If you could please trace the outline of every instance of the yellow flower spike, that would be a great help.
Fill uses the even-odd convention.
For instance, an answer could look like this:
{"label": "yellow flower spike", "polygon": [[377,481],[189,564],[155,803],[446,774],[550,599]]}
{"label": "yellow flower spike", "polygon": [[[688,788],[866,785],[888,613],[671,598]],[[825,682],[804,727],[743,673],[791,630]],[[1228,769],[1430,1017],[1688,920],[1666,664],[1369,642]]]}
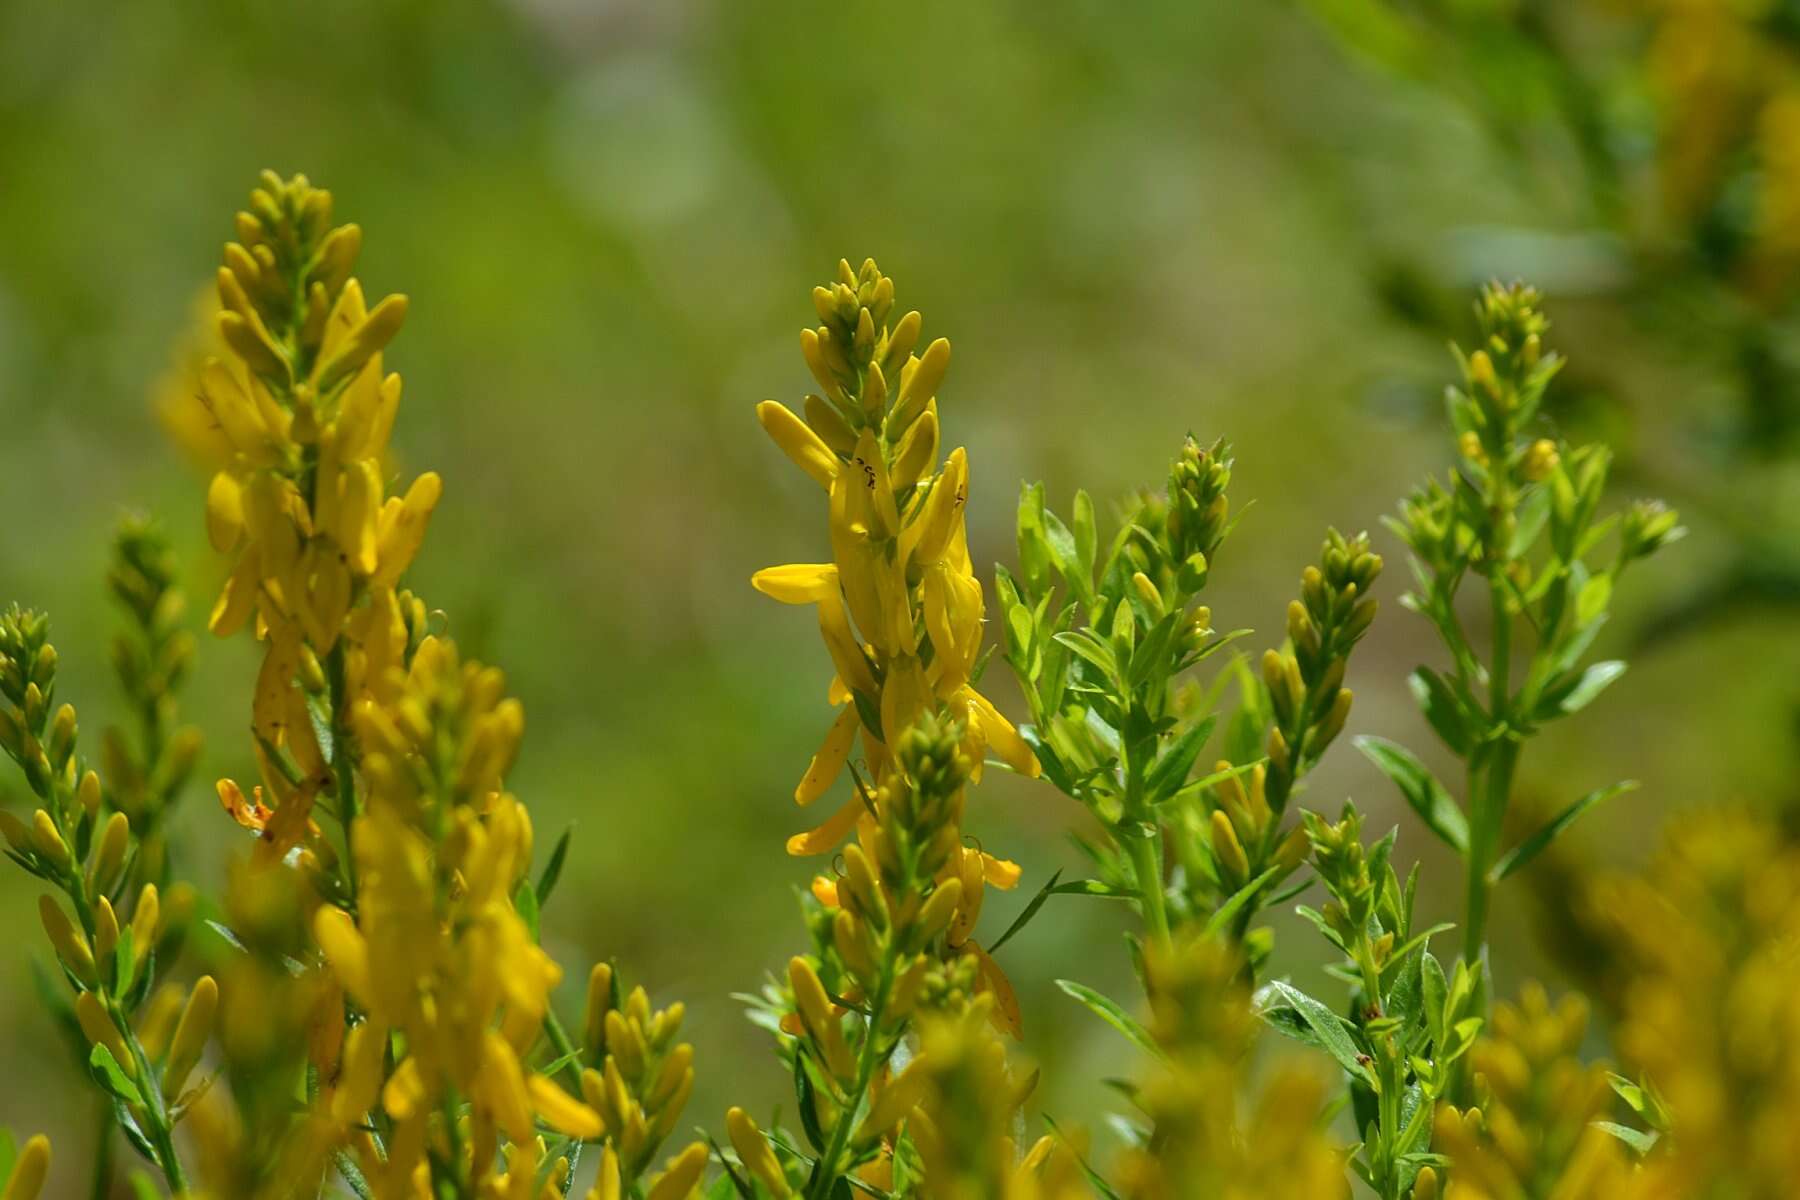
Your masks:
{"label": "yellow flower spike", "polygon": [[211,976],[201,976],[196,982],[188,999],[170,1044],[168,1060],[163,1072],[162,1086],[165,1098],[172,1101],[178,1098],[189,1075],[199,1061],[214,1024],[219,995],[217,984]]}
{"label": "yellow flower spike", "polygon": [[106,896],[100,895],[94,905],[94,952],[97,961],[103,963],[112,955],[117,946],[120,927],[113,907]]}
{"label": "yellow flower spike", "polygon": [[89,882],[97,893],[110,892],[117,879],[129,849],[130,827],[128,818],[121,812],[114,812],[103,828],[89,871]]}
{"label": "yellow flower spike", "polygon": [[662,1173],[651,1183],[646,1200],[683,1200],[694,1190],[708,1159],[708,1149],[704,1143],[694,1142],[667,1163]]}
{"label": "yellow flower spike", "polygon": [[790,604],[814,604],[839,593],[838,569],[834,563],[819,564],[794,564],[765,568],[754,573],[750,581],[755,589],[780,602]]}
{"label": "yellow flower spike", "polygon": [[27,1141],[14,1162],[4,1190],[0,1192],[0,1200],[36,1200],[47,1180],[51,1156],[50,1143],[44,1135],[37,1135]]}
{"label": "yellow flower spike", "polygon": [[91,1044],[104,1046],[125,1073],[135,1079],[138,1065],[127,1049],[118,1029],[95,992],[85,991],[77,995],[75,1007],[78,1023]]}
{"label": "yellow flower spike", "polygon": [[825,908],[837,908],[840,903],[839,890],[836,881],[824,875],[816,875],[810,885],[810,890],[815,899]]}
{"label": "yellow flower spike", "polygon": [[850,629],[848,615],[840,594],[835,591],[820,598],[818,608],[820,631],[839,678],[847,687],[871,697],[877,694],[878,688],[866,654]]}
{"label": "yellow flower spike", "polygon": [[742,1108],[732,1107],[726,1113],[727,1132],[743,1166],[779,1199],[791,1195],[791,1188],[770,1144],[753,1120]]}
{"label": "yellow flower spike", "polygon": [[92,951],[85,937],[73,924],[55,899],[46,893],[39,898],[40,917],[47,935],[60,960],[83,984],[91,988],[97,984],[97,974]]}
{"label": "yellow flower spike", "polygon": [[59,871],[68,871],[72,862],[72,856],[54,821],[46,810],[40,808],[34,812],[30,833],[30,840],[37,853]]}
{"label": "yellow flower spike", "polygon": [[935,467],[939,448],[939,422],[934,408],[929,408],[908,430],[896,450],[891,482],[895,490],[903,490],[914,486]]}
{"label": "yellow flower spike", "polygon": [[368,1006],[372,999],[369,947],[350,916],[341,909],[327,906],[320,909],[314,919],[313,927],[315,940],[342,986],[360,1005]]}
{"label": "yellow flower spike", "polygon": [[828,445],[805,422],[779,402],[767,400],[758,404],[756,410],[758,419],[769,436],[792,461],[823,487],[829,489],[839,473],[839,460]]}
{"label": "yellow flower spike", "polygon": [[231,474],[222,471],[215,474],[209,486],[206,499],[206,524],[209,540],[214,549],[223,555],[235,549],[244,536],[245,528],[240,484]]}
{"label": "yellow flower spike", "polygon": [[789,978],[799,1013],[808,1032],[821,1047],[827,1065],[834,1075],[846,1081],[854,1076],[855,1063],[843,1034],[841,1024],[816,972],[808,960],[797,956],[790,960]]}
{"label": "yellow flower spike", "polygon": [[979,993],[992,997],[994,1007],[990,1016],[995,1027],[1017,1039],[1022,1037],[1022,1010],[1010,980],[994,959],[978,944],[972,941],[965,944],[976,956],[979,966]]}
{"label": "yellow flower spike", "polygon": [[380,564],[372,582],[375,587],[391,589],[411,563],[422,543],[430,517],[442,495],[442,480],[435,472],[427,472],[416,478],[400,504],[391,504],[383,511],[378,553]]}
{"label": "yellow flower spike", "polygon": [[860,794],[852,794],[826,822],[811,830],[791,836],[786,843],[787,853],[792,856],[807,856],[826,853],[841,843],[854,827],[858,819],[867,812],[866,803]]}
{"label": "yellow flower spike", "polygon": [[592,1140],[601,1136],[605,1127],[601,1116],[595,1109],[571,1096],[546,1076],[534,1074],[527,1081],[527,1088],[532,1106],[545,1123],[564,1135],[581,1140]]}
{"label": "yellow flower spike", "polygon": [[838,713],[821,746],[810,761],[808,768],[795,790],[795,802],[802,806],[811,804],[828,790],[841,774],[861,723],[854,704],[846,706]]}

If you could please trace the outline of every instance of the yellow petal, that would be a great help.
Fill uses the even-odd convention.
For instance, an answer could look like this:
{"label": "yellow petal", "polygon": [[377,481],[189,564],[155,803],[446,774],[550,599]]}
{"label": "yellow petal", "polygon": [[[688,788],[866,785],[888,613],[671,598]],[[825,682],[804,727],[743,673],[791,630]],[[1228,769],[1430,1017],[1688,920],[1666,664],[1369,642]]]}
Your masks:
{"label": "yellow petal", "polygon": [[830,594],[821,599],[818,605],[820,630],[839,677],[851,688],[870,696],[876,695],[877,685],[863,649],[851,630],[843,601],[837,594]]}
{"label": "yellow petal", "polygon": [[598,1138],[604,1132],[604,1124],[599,1112],[571,1096],[547,1077],[534,1074],[527,1081],[527,1088],[533,1107],[546,1124],[568,1136],[584,1140]]}
{"label": "yellow petal", "polygon": [[980,968],[979,992],[991,995],[995,1001],[991,1019],[995,1026],[1015,1038],[1022,1036],[1022,1013],[1016,994],[1007,976],[995,961],[977,944],[970,942],[968,946],[977,957]]}
{"label": "yellow petal", "polygon": [[853,794],[832,816],[819,826],[807,832],[790,837],[786,845],[789,855],[804,856],[826,853],[843,841],[866,810],[862,796]]}
{"label": "yellow petal", "polygon": [[803,806],[812,803],[828,790],[839,776],[849,755],[859,724],[859,718],[854,705],[847,705],[836,717],[819,750],[813,757],[806,772],[795,791],[795,802]]}
{"label": "yellow petal", "polygon": [[797,465],[822,486],[829,489],[838,472],[839,460],[822,439],[794,413],[776,401],[769,400],[759,404],[756,411],[758,419],[771,438]]}
{"label": "yellow petal", "polygon": [[1022,876],[1022,870],[1016,863],[982,852],[981,857],[986,883],[1002,890],[1010,890],[1016,887]]}
{"label": "yellow petal", "polygon": [[351,917],[344,911],[335,907],[322,907],[314,918],[314,933],[316,941],[343,987],[360,1004],[367,1005],[371,1000],[369,951],[367,944]]}
{"label": "yellow petal", "polygon": [[228,472],[220,471],[214,476],[209,486],[206,501],[206,522],[209,540],[217,552],[228,553],[234,549],[244,534],[244,518],[240,483]]}
{"label": "yellow petal", "polygon": [[435,472],[426,472],[416,479],[391,519],[385,520],[379,536],[379,568],[374,577],[377,586],[392,588],[410,564],[421,546],[429,519],[442,495],[442,480]]}
{"label": "yellow petal", "polygon": [[1029,746],[1010,722],[995,709],[989,701],[973,688],[965,687],[960,694],[966,700],[972,718],[979,724],[981,733],[988,746],[1000,760],[1017,772],[1031,778],[1039,777],[1041,768]]}
{"label": "yellow petal", "polygon": [[838,572],[835,564],[821,564],[791,564],[761,569],[752,576],[752,585],[756,590],[781,602],[791,604],[813,604],[838,591]]}

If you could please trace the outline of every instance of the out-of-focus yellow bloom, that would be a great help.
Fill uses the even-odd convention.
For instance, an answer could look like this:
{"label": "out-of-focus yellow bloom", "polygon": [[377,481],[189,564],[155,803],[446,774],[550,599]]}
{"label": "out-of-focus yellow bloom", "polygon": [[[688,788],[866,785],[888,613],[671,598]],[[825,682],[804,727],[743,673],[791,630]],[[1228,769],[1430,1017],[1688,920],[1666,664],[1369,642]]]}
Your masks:
{"label": "out-of-focus yellow bloom", "polygon": [[1800,1096],[1800,893],[1800,843],[1776,821],[1740,808],[1707,806],[1675,819],[1666,832],[1662,848],[1643,873],[1607,879],[1597,887],[1596,905],[1620,952],[1626,972],[1615,1044],[1630,1072],[1644,1075],[1663,1098],[1671,1131],[1648,1164],[1663,1195],[1687,1198],[1776,1197],[1791,1195],[1800,1171],[1800,1139],[1795,1138],[1794,1096]]}
{"label": "out-of-focus yellow bloom", "polygon": [[1163,1053],[1158,1072],[1139,1090],[1139,1103],[1152,1122],[1151,1142],[1130,1152],[1122,1165],[1120,1193],[1131,1200],[1224,1200],[1241,1197],[1263,1200],[1324,1200],[1347,1195],[1343,1157],[1326,1138],[1320,1124],[1326,1094],[1319,1078],[1285,1062],[1266,1074],[1247,1111],[1240,1099],[1250,1079],[1250,1056],[1261,1024],[1252,1010],[1239,948],[1221,939],[1199,937],[1166,949],[1150,948],[1145,964],[1151,1017],[1148,1029]]}
{"label": "out-of-focus yellow bloom", "polygon": [[0,1200],[36,1200],[47,1179],[51,1155],[50,1142],[42,1134],[29,1139],[18,1155],[0,1193]]}
{"label": "out-of-focus yellow bloom", "polygon": [[1461,1112],[1446,1103],[1436,1114],[1434,1148],[1451,1159],[1447,1200],[1523,1200],[1546,1195],[1565,1200],[1610,1200],[1632,1194],[1632,1170],[1623,1144],[1593,1123],[1609,1113],[1613,1096],[1604,1067],[1583,1063],[1577,1055],[1588,1023],[1588,1008],[1578,995],[1570,994],[1553,1007],[1541,986],[1527,986],[1516,1004],[1498,1004],[1486,1034],[1470,1053],[1480,1105]]}

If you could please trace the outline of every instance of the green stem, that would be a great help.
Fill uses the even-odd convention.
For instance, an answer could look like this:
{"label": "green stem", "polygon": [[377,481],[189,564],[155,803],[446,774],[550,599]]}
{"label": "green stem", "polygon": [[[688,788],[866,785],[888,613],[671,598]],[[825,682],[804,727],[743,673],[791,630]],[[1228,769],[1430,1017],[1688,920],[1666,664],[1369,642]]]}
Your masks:
{"label": "green stem", "polygon": [[95,1154],[90,1192],[91,1200],[109,1200],[112,1194],[115,1144],[114,1133],[115,1119],[112,1104],[103,1102],[97,1109]]}
{"label": "green stem", "polygon": [[887,1056],[877,1054],[878,1032],[892,988],[894,971],[891,959],[884,966],[880,985],[870,1005],[866,1035],[859,1054],[856,1081],[840,1111],[827,1145],[806,1193],[806,1200],[827,1200],[839,1179],[838,1164],[853,1132],[852,1125],[857,1116],[861,1097],[866,1094],[876,1071]]}
{"label": "green stem", "polygon": [[330,720],[332,743],[329,764],[337,791],[339,820],[343,833],[345,882],[353,912],[356,901],[358,883],[351,835],[353,822],[359,813],[353,766],[349,757],[349,733],[346,709],[347,691],[344,643],[341,637],[329,653],[325,664],[331,709]]}
{"label": "green stem", "polygon": [[1155,838],[1139,835],[1126,839],[1139,889],[1145,919],[1152,937],[1158,946],[1167,947],[1171,939],[1162,872]]}
{"label": "green stem", "polygon": [[545,1030],[559,1058],[567,1060],[564,1069],[575,1090],[575,1095],[580,1095],[581,1065],[578,1055],[578,1050],[554,1010],[546,1010]]}

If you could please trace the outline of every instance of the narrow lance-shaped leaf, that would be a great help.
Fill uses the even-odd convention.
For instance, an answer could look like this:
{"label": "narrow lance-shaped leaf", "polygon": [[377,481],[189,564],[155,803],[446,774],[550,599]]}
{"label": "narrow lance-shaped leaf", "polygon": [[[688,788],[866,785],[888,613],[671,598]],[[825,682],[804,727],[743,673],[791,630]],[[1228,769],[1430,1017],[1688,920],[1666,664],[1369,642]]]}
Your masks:
{"label": "narrow lance-shaped leaf", "polygon": [[1466,817],[1444,787],[1418,759],[1403,747],[1384,739],[1365,735],[1354,740],[1357,748],[1390,778],[1429,828],[1460,854],[1467,854],[1469,832]]}
{"label": "narrow lance-shaped leaf", "polygon": [[1489,882],[1496,883],[1525,866],[1559,835],[1590,809],[1616,795],[1635,790],[1641,785],[1636,780],[1626,780],[1594,791],[1577,800],[1499,859],[1489,873]]}

